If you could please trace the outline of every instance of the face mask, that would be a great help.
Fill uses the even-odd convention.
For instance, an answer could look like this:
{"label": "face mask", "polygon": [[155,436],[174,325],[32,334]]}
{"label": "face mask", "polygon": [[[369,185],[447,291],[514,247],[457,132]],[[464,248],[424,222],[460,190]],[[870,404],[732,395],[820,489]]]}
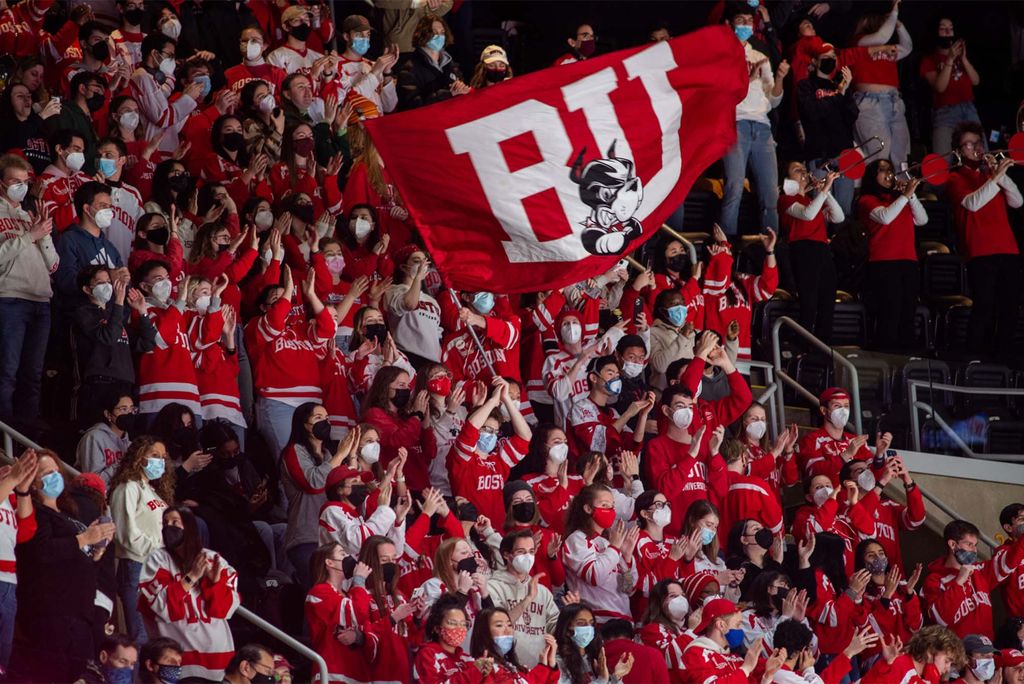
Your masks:
{"label": "face mask", "polygon": [[1024,536],[1024,523],[1021,523],[1013,527],[1013,533],[1014,537],[1019,537]]}
{"label": "face mask", "polygon": [[88,50],[95,59],[101,62],[106,62],[110,56],[109,44],[104,40],[93,45]]}
{"label": "face mask", "polygon": [[816,506],[821,507],[831,496],[834,491],[832,487],[826,486],[815,491],[812,498]]}
{"label": "face mask", "polygon": [[767,428],[766,421],[760,420],[754,420],[745,427],[746,434],[752,439],[756,441],[760,440],[766,432]]}
{"label": "face mask", "polygon": [[72,152],[65,157],[65,162],[69,169],[76,172],[81,170],[84,165],[85,161],[84,153],[80,152]]}
{"label": "face mask", "polygon": [[506,78],[507,72],[503,70],[492,70],[488,69],[485,73],[486,73],[486,80],[491,83],[496,83],[504,81]]}
{"label": "face mask", "polygon": [[353,223],[353,232],[357,240],[361,240],[368,236],[372,230],[372,225],[370,221],[362,217],[357,217]]}
{"label": "face mask", "polygon": [[254,222],[258,229],[265,230],[272,226],[274,219],[273,213],[268,210],[259,210],[254,217]]}
{"label": "face mask", "polygon": [[774,540],[771,531],[767,528],[762,528],[756,532],[754,536],[757,545],[766,550],[771,548]]}
{"label": "face mask", "polygon": [[976,677],[984,681],[987,681],[993,678],[995,674],[995,661],[992,657],[987,659],[976,660],[974,666],[970,668]]}
{"label": "face mask", "polygon": [[158,671],[158,678],[165,684],[177,684],[181,677],[181,667],[173,665],[160,665]]}
{"label": "face mask", "polygon": [[290,213],[299,220],[308,225],[314,223],[314,209],[312,204],[300,204],[293,207]]}
{"label": "face mask", "polygon": [[133,8],[125,11],[124,18],[129,25],[136,26],[140,25],[145,16],[145,10],[140,8]]}
{"label": "face mask", "polygon": [[591,514],[591,517],[595,524],[602,529],[608,529],[614,524],[616,515],[614,508],[595,508]]}
{"label": "face mask", "polygon": [[96,93],[86,99],[87,108],[88,108],[90,112],[95,112],[99,110],[103,107],[105,101],[105,97],[103,93]]}
{"label": "face mask", "polygon": [[148,480],[158,480],[165,474],[165,459],[156,457],[152,457],[147,459],[144,469],[144,473]]}
{"label": "face mask", "polygon": [[345,260],[343,255],[332,255],[325,259],[328,270],[332,275],[339,275],[343,272],[345,265]]}
{"label": "face mask", "polygon": [[171,280],[167,279],[164,279],[152,284],[151,291],[154,298],[161,302],[167,301],[170,296],[172,288]]}
{"label": "face mask", "polygon": [[373,324],[367,324],[365,327],[365,331],[364,335],[366,339],[375,341],[379,346],[385,344],[387,337],[387,329],[384,323],[377,323]]}
{"label": "face mask", "polygon": [[174,58],[165,58],[160,61],[159,68],[160,72],[167,76],[172,76],[176,67],[176,62]]}
{"label": "face mask", "polygon": [[380,442],[368,442],[360,449],[360,456],[367,464],[372,466],[378,462],[380,457]]}
{"label": "face mask", "polygon": [[109,684],[132,684],[133,680],[133,671],[132,667],[120,668],[104,667],[103,669],[105,680]]}
{"label": "face mask", "polygon": [[323,420],[314,424],[311,429],[311,433],[313,437],[322,442],[330,440],[331,428],[329,420]]}
{"label": "face mask", "polygon": [[9,199],[14,203],[19,204],[23,201],[29,190],[29,185],[23,182],[19,182],[7,187],[6,192]]}
{"label": "face mask", "polygon": [[98,161],[98,169],[105,177],[110,178],[116,174],[117,170],[117,163],[115,159],[101,158]]}
{"label": "face mask", "polygon": [[107,208],[97,211],[94,215],[94,220],[97,226],[101,229],[109,228],[113,220],[114,213],[112,208]]}
{"label": "face mask", "polygon": [[100,283],[92,288],[91,293],[100,305],[106,305],[112,297],[113,287],[111,283]]}
{"label": "face mask", "polygon": [[427,382],[427,390],[433,394],[445,397],[449,396],[451,389],[451,378],[446,375],[441,375]]}
{"label": "face mask", "polygon": [[882,574],[886,572],[888,568],[888,558],[884,557],[878,557],[874,559],[865,561],[865,569],[870,573],[874,575]]}
{"label": "face mask", "polygon": [[749,40],[753,33],[753,27],[745,25],[741,25],[739,26],[734,26],[734,32],[737,37],[741,42],[745,42]]}
{"label": "face mask", "polygon": [[212,299],[210,295],[202,295],[196,299],[195,306],[196,310],[201,314],[205,314],[208,310]]}
{"label": "face mask", "polygon": [[257,107],[260,112],[266,114],[270,114],[276,106],[276,102],[273,96],[269,94],[265,94],[257,103]]}
{"label": "face mask", "polygon": [[582,329],[579,323],[575,322],[567,322],[561,326],[561,335],[564,342],[568,344],[575,344],[579,342],[581,338]]}
{"label": "face mask", "polygon": [[493,294],[486,292],[479,292],[474,295],[473,302],[473,308],[480,314],[485,316],[492,311],[495,302]]}
{"label": "face mask", "polygon": [[630,378],[636,378],[642,373],[646,364],[628,361],[623,363],[622,370],[625,375]]}
{"label": "face mask", "polygon": [[742,629],[730,629],[725,636],[729,647],[733,649],[738,648],[744,643],[744,633]]}
{"label": "face mask", "polygon": [[675,305],[666,309],[666,316],[670,324],[675,327],[680,327],[685,323],[687,315],[687,307],[684,305]]}
{"label": "face mask", "polygon": [[368,51],[370,47],[370,39],[367,37],[355,37],[351,44],[351,49],[360,56],[364,56]]}
{"label": "face mask", "polygon": [[664,527],[670,524],[672,516],[671,510],[667,505],[659,509],[654,510],[652,514],[652,521],[660,527]]}
{"label": "face mask", "polygon": [[238,132],[231,132],[223,135],[222,140],[224,148],[229,151],[239,151],[244,145],[244,137],[242,133]]}
{"label": "face mask", "polygon": [[172,550],[178,548],[184,541],[185,532],[183,528],[171,525],[165,525],[162,529],[162,536],[165,548]]}
{"label": "face mask", "polygon": [[783,191],[786,196],[794,196],[798,194],[800,190],[800,183],[794,179],[786,178],[783,182]]}
{"label": "face mask", "polygon": [[445,35],[434,35],[427,41],[426,46],[429,49],[436,52],[442,51],[445,46],[446,40]]}
{"label": "face mask", "polygon": [[939,36],[937,39],[937,46],[944,49],[947,49],[952,46],[956,39],[955,36]]}
{"label": "face mask", "polygon": [[262,54],[263,47],[260,42],[251,40],[246,43],[245,52],[245,58],[250,61],[256,61]]}
{"label": "face mask", "polygon": [[289,29],[290,35],[299,41],[303,42],[307,40],[311,32],[311,26],[308,24],[299,24]]}
{"label": "face mask", "polygon": [[369,492],[368,487],[364,484],[351,485],[351,490],[347,498],[352,505],[357,508],[360,508],[367,497]]}
{"label": "face mask", "polygon": [[535,563],[535,555],[528,553],[513,556],[511,564],[514,570],[519,573],[524,575],[529,574]]}
{"label": "face mask", "polygon": [[276,681],[274,676],[261,673],[256,673],[253,677],[249,678],[250,684],[272,684]]}
{"label": "face mask", "polygon": [[358,562],[355,556],[348,555],[341,561],[342,565],[342,571],[345,577],[350,580],[353,575],[354,570]]}
{"label": "face mask", "polygon": [[466,572],[470,574],[476,573],[478,570],[478,564],[473,556],[463,559],[456,564],[456,572]]}
{"label": "face mask", "polygon": [[167,36],[177,41],[181,31],[181,25],[179,20],[175,19],[170,19],[161,26],[161,31]]}
{"label": "face mask", "polygon": [[679,595],[670,599],[666,605],[666,611],[671,618],[676,621],[681,621],[686,617],[689,612],[689,604],[685,596]]}
{"label": "face mask", "polygon": [[833,57],[828,57],[820,60],[818,68],[821,73],[826,75],[830,75],[834,73],[837,65],[837,60]]}
{"label": "face mask", "polygon": [[596,49],[596,42],[594,39],[582,40],[579,47],[577,50],[580,55],[585,58],[588,58],[593,55]]}
{"label": "face mask", "polygon": [[617,395],[621,393],[622,387],[622,382],[620,378],[616,378],[605,382],[605,391],[612,395]]}
{"label": "face mask", "polygon": [[672,272],[680,273],[687,269],[689,262],[687,254],[680,253],[666,259],[666,265]]}
{"label": "face mask", "polygon": [[132,111],[128,111],[121,115],[118,120],[121,126],[126,129],[134,131],[138,127],[140,119],[138,112]]}
{"label": "face mask", "polygon": [[864,470],[857,478],[857,483],[860,488],[868,492],[874,489],[877,484],[876,478],[870,470]]}
{"label": "face mask", "polygon": [[124,414],[116,416],[114,423],[119,430],[128,433],[132,432],[134,427],[136,415],[134,414]]}
{"label": "face mask", "polygon": [[684,429],[689,427],[692,422],[693,416],[693,412],[692,408],[687,407],[676,409],[672,415],[672,423],[678,428]]}
{"label": "face mask", "polygon": [[397,574],[397,564],[392,562],[382,564],[381,568],[382,572],[382,577],[386,585],[390,587],[392,585]]}
{"label": "face mask", "polygon": [[316,143],[312,137],[303,137],[305,138],[293,139],[293,148],[296,154],[301,157],[308,157],[313,151]]}
{"label": "face mask", "polygon": [[715,532],[709,528],[703,527],[701,530],[701,541],[702,545],[706,546],[712,543],[716,536]]}
{"label": "face mask", "polygon": [[203,84],[203,89],[199,97],[204,99],[208,96],[212,89],[211,79],[209,75],[202,74],[194,77],[192,81]]}
{"label": "face mask", "polygon": [[465,639],[468,633],[468,629],[464,627],[440,627],[440,637],[442,642],[449,647],[454,648],[461,646]]}
{"label": "face mask", "polygon": [[497,434],[493,433],[480,433],[478,440],[477,447],[478,450],[485,454],[489,454],[495,448],[497,441]]}
{"label": "face mask", "polygon": [[850,410],[847,408],[837,408],[830,413],[829,420],[834,427],[841,429],[845,428],[850,416]]}
{"label": "face mask", "polygon": [[411,395],[411,390],[407,388],[395,390],[395,394],[391,401],[399,410],[405,407],[409,400]]}
{"label": "face mask", "polygon": [[595,628],[592,626],[577,626],[573,628],[572,639],[576,646],[584,650],[593,640],[595,635]]}
{"label": "face mask", "polygon": [[514,645],[514,635],[503,635],[501,636],[494,637],[494,643],[497,651],[503,656],[509,653],[512,649]]}
{"label": "face mask", "polygon": [[566,461],[569,451],[568,443],[559,443],[551,446],[548,450],[548,459],[558,465]]}
{"label": "face mask", "polygon": [[954,556],[957,562],[961,565],[973,565],[977,559],[977,552],[960,549],[959,548],[954,550]]}
{"label": "face mask", "polygon": [[513,518],[518,522],[524,524],[529,523],[534,519],[536,512],[536,506],[535,502],[522,502],[520,503],[513,504],[512,509]]}
{"label": "face mask", "polygon": [[55,499],[60,496],[64,489],[64,480],[62,476],[57,470],[46,475],[41,478],[42,486],[42,494],[48,498]]}
{"label": "face mask", "polygon": [[188,189],[191,181],[188,174],[181,174],[179,175],[169,177],[167,181],[169,187],[176,192],[183,192]]}

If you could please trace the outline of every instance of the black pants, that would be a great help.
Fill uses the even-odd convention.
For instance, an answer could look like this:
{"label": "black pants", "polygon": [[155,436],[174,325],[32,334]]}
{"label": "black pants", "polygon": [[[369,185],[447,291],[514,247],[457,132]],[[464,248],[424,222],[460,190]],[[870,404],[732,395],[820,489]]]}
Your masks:
{"label": "black pants", "polygon": [[874,312],[876,322],[874,348],[885,351],[903,351],[913,349],[915,343],[914,326],[914,317],[919,289],[919,271],[917,262],[908,260],[869,262],[867,287],[871,306]]}
{"label": "black pants", "polygon": [[800,240],[790,244],[790,259],[799,300],[800,314],[800,324],[826,343],[831,341],[834,305],[837,283],[837,274],[829,244],[810,240]]}
{"label": "black pants", "polygon": [[1019,255],[1001,254],[973,258],[967,262],[967,268],[973,303],[968,332],[968,347],[970,351],[985,354],[993,354],[1003,360],[1011,355],[1014,329],[1016,322],[1021,284],[1021,259]]}

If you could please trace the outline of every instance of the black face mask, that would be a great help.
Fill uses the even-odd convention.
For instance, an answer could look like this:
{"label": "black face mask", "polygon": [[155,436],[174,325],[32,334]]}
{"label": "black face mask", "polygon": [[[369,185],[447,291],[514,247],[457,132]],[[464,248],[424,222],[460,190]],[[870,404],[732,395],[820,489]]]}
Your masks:
{"label": "black face mask", "polygon": [[689,267],[689,260],[688,255],[680,253],[667,259],[666,262],[667,267],[674,272],[681,273]]}
{"label": "black face mask", "polygon": [[181,175],[170,176],[167,181],[169,187],[174,191],[180,193],[185,191],[189,188],[190,182],[190,178],[188,174],[179,174]]}
{"label": "black face mask", "polygon": [[375,340],[378,346],[383,346],[386,341],[388,332],[385,324],[381,323],[379,324],[370,324],[365,326],[365,338],[369,340]]}
{"label": "black face mask", "polygon": [[87,108],[88,108],[90,112],[95,112],[99,110],[103,107],[105,101],[105,97],[103,93],[96,93],[86,99]]}
{"label": "black face mask", "polygon": [[123,414],[117,416],[114,421],[117,428],[129,434],[133,432],[136,420],[136,414]]}
{"label": "black face mask", "polygon": [[430,521],[428,535],[437,536],[445,534],[446,530],[444,522],[447,518],[438,513],[434,513],[430,518]]}
{"label": "black face mask", "polygon": [[507,73],[506,71],[490,70],[486,70],[486,80],[491,83],[496,83],[504,81],[506,79]]}
{"label": "black face mask", "polygon": [[769,596],[770,601],[773,607],[777,610],[781,612],[783,607],[783,602],[785,598],[785,595],[782,590],[778,590],[776,594]]}
{"label": "black face mask", "polygon": [[242,149],[244,145],[244,137],[242,133],[238,132],[231,132],[223,135],[222,138],[222,143],[224,148],[229,151],[237,151]]}
{"label": "black face mask", "polygon": [[394,581],[397,574],[397,564],[392,562],[381,564],[382,577],[386,585],[390,587]]}
{"label": "black face mask", "polygon": [[300,24],[293,27],[289,30],[291,36],[300,41],[307,41],[312,29],[309,24]]}
{"label": "black face mask", "polygon": [[471,556],[458,562],[456,566],[456,572],[467,572],[471,574],[478,572],[478,567],[476,559]]}
{"label": "black face mask", "polygon": [[530,523],[534,518],[536,511],[536,504],[533,502],[523,502],[519,503],[513,504],[512,509],[513,518],[520,523]]}
{"label": "black face mask", "polygon": [[395,395],[391,400],[394,405],[399,409],[403,408],[408,404],[411,394],[411,390],[407,388],[405,389],[401,389],[395,390]]}
{"label": "black face mask", "polygon": [[477,507],[469,501],[457,506],[457,516],[460,521],[472,522],[475,523],[479,517],[479,513]]}
{"label": "black face mask", "polygon": [[130,25],[136,26],[140,25],[145,17],[145,10],[140,8],[133,8],[125,11],[124,16],[125,21]]}
{"label": "black face mask", "polygon": [[359,508],[367,498],[369,491],[367,485],[363,484],[355,484],[351,486],[351,490],[347,498],[354,507]]}
{"label": "black face mask", "polygon": [[312,224],[314,221],[314,209],[312,204],[297,204],[292,207],[291,214],[302,221],[307,224]]}
{"label": "black face mask", "polygon": [[165,525],[162,529],[162,537],[165,547],[170,550],[178,548],[184,541],[185,532],[183,528],[169,525]]}
{"label": "black face mask", "polygon": [[147,230],[145,239],[150,242],[156,245],[165,245],[168,243],[170,235],[168,227],[160,227]]}
{"label": "black face mask", "polygon": [[771,548],[774,540],[770,530],[766,528],[762,528],[755,533],[754,537],[757,544],[760,547],[767,550]]}
{"label": "black face mask", "polygon": [[230,457],[221,457],[218,462],[219,462],[222,468],[227,469],[235,468],[239,467],[243,460],[243,454],[237,454]]}
{"label": "black face mask", "polygon": [[351,579],[354,573],[355,566],[357,565],[357,561],[356,557],[349,555],[342,560],[342,570],[344,575],[347,579]]}
{"label": "black face mask", "polygon": [[311,431],[313,437],[322,442],[330,440],[331,434],[331,426],[329,420],[323,420],[313,424]]}
{"label": "black face mask", "polygon": [[272,684],[277,680],[271,675],[263,674],[258,672],[248,679],[251,684]]}
{"label": "black face mask", "polygon": [[938,36],[937,39],[937,46],[941,48],[946,49],[950,48],[956,40],[956,36]]}
{"label": "black face mask", "polygon": [[173,431],[171,442],[181,451],[181,453],[186,457],[199,448],[197,430],[192,427],[180,426]]}
{"label": "black face mask", "polygon": [[820,59],[818,68],[821,73],[830,75],[834,73],[837,65],[837,60],[833,57]]}
{"label": "black face mask", "polygon": [[217,247],[218,253],[223,253],[229,250],[230,248],[230,244],[218,244]]}
{"label": "black face mask", "polygon": [[98,61],[105,62],[110,56],[109,44],[104,40],[93,45],[89,49],[92,56]]}

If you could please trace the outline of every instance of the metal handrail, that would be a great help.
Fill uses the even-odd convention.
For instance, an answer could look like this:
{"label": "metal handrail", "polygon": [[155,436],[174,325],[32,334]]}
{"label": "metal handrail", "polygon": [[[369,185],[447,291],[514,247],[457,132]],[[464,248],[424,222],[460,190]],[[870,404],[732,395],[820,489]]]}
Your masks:
{"label": "metal handrail", "polygon": [[751,360],[742,361],[751,369],[757,368],[765,372],[765,389],[755,400],[766,406],[772,417],[771,426],[773,430],[772,436],[773,438],[786,429],[785,407],[781,389],[775,377],[775,367],[767,362]]}
{"label": "metal handrail", "polygon": [[[915,479],[915,483],[922,496],[930,502],[937,508],[953,520],[963,520],[963,517],[937,497],[924,488]],[[1000,544],[984,533],[979,531],[978,538],[994,551]]]}
{"label": "metal handrail", "polygon": [[812,399],[814,405],[820,405],[819,400],[782,370],[780,335],[780,331],[783,325],[792,329],[813,346],[827,354],[849,371],[851,403],[851,412],[856,433],[863,434],[859,390],[859,376],[856,366],[840,353],[820,340],[798,323],[787,316],[780,316],[772,326],[773,357],[776,373],[781,379]]}
{"label": "metal handrail", "polygon": [[[235,611],[235,615],[239,616],[316,664],[320,675],[320,681],[324,684],[329,682],[329,672],[325,659],[318,653],[249,610],[240,605]],[[13,463],[13,443],[16,441],[37,451],[42,451],[43,447],[5,423],[0,422],[0,431],[3,435],[4,451],[0,460]],[[80,471],[69,464],[62,462],[58,463],[65,472],[73,477],[79,475]]]}
{"label": "metal handrail", "polygon": [[1004,462],[1024,463],[1024,454],[977,454],[930,404],[918,399],[918,387],[925,387],[936,390],[976,395],[994,395],[1017,396],[1024,395],[1024,389],[1000,388],[982,388],[964,387],[909,378],[908,383],[910,399],[908,403],[913,443],[916,451],[921,451],[921,428],[919,411],[925,411],[966,456],[972,458]]}
{"label": "metal handrail", "polygon": [[663,230],[671,235],[675,239],[683,243],[687,249],[689,254],[691,264],[697,264],[697,254],[695,245],[681,234],[666,223],[660,226],[660,230]]}

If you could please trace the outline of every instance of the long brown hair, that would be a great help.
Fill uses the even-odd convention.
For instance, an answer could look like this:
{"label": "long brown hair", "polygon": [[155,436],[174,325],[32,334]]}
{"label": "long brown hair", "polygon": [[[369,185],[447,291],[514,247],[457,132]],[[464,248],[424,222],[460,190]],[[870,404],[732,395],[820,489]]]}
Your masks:
{"label": "long brown hair", "polygon": [[204,223],[197,232],[194,240],[193,247],[188,260],[190,264],[197,264],[205,258],[212,259],[216,259],[219,253],[217,248],[212,241],[217,232],[229,229],[219,222]]}
{"label": "long brown hair", "polygon": [[[478,89],[486,87],[490,85],[497,85],[488,82],[486,75],[488,70],[487,65],[483,61],[479,61],[475,68],[469,84],[471,88]],[[514,76],[512,69],[510,65],[506,65],[506,80]]]}
{"label": "long brown hair", "polygon": [[441,23],[444,28],[446,37],[445,48],[454,45],[454,35],[445,20],[442,17],[429,12],[420,19],[415,28],[412,37],[412,45],[417,48],[424,47],[433,35],[433,24],[435,21]]}
{"label": "long brown hair", "polygon": [[181,519],[184,531],[184,536],[181,544],[174,549],[166,549],[182,574],[189,573],[197,559],[204,552],[195,516],[191,510],[183,506],[167,508],[163,514],[164,524],[169,513],[177,512]]}
{"label": "long brown hair", "polygon": [[[687,537],[694,532],[698,525],[699,520],[709,514],[714,514],[720,518],[719,512],[716,506],[708,500],[702,499],[693,502],[688,508],[684,520],[682,537]],[[717,532],[711,543],[702,547],[702,549],[707,559],[713,563],[718,560],[719,546],[719,538]]]}
{"label": "long brown hair", "polygon": [[434,573],[444,584],[449,592],[455,593],[456,589],[456,574],[452,568],[451,558],[454,552],[455,547],[459,541],[463,541],[469,544],[469,540],[461,537],[444,539],[436,550],[433,557]]}
{"label": "long brown hair", "polygon": [[288,171],[288,186],[291,190],[295,190],[299,179],[300,172],[304,170],[316,179],[315,171],[316,167],[315,136],[313,137],[314,143],[314,150],[307,159],[307,163],[304,169],[298,165],[295,159],[296,155],[292,136],[299,127],[304,126],[313,134],[313,127],[309,124],[303,122],[286,128],[282,136],[281,153],[280,157],[281,161],[286,167]]}
{"label": "long brown hair", "polygon": [[[130,482],[145,481],[144,469],[146,452],[158,443],[165,446],[162,441],[146,434],[133,440],[128,448],[108,486],[108,492],[111,492],[119,486]],[[151,484],[158,495],[169,507],[174,504],[175,470],[169,463],[165,463],[165,472],[155,484]]]}
{"label": "long brown hair", "polygon": [[341,544],[335,541],[331,541],[317,548],[312,555],[309,562],[313,585],[330,582],[329,574],[326,564],[326,560],[331,559],[336,548],[343,548]]}
{"label": "long brown hair", "polygon": [[650,598],[647,610],[643,620],[643,624],[657,623],[662,625],[673,634],[678,634],[680,630],[677,624],[665,612],[663,604],[667,596],[668,588],[673,584],[683,588],[681,582],[674,578],[665,578],[656,583],[650,592]]}
{"label": "long brown hair", "polygon": [[[363,148],[361,153],[354,159],[353,170],[362,163],[366,168],[367,177],[372,188],[382,199],[387,197],[389,190],[388,185],[384,180],[383,163],[378,151],[369,136],[365,136],[365,141],[361,142]],[[392,188],[393,193],[397,194],[397,190]]]}
{"label": "long brown hair", "polygon": [[602,484],[595,483],[584,487],[571,503],[566,515],[565,538],[578,530],[588,532],[592,519],[590,514],[585,511],[584,505],[593,505],[599,492],[613,492],[610,488]]}
{"label": "long brown hair", "polygon": [[[367,394],[363,408],[364,415],[371,408],[377,408],[389,412],[388,406],[390,402],[389,392],[391,383],[402,374],[408,375],[408,371],[396,366],[385,366],[378,371]],[[408,404],[412,404],[412,398]]]}
{"label": "long brown hair", "polygon": [[395,545],[393,541],[387,537],[380,535],[373,535],[364,542],[361,548],[358,560],[371,568],[371,574],[367,579],[367,588],[377,604],[378,608],[382,615],[389,614],[387,598],[389,595],[397,605],[401,597],[397,589],[397,583],[398,577],[397,572],[390,588],[386,586],[383,577],[382,563],[379,558],[378,548],[385,544]]}

